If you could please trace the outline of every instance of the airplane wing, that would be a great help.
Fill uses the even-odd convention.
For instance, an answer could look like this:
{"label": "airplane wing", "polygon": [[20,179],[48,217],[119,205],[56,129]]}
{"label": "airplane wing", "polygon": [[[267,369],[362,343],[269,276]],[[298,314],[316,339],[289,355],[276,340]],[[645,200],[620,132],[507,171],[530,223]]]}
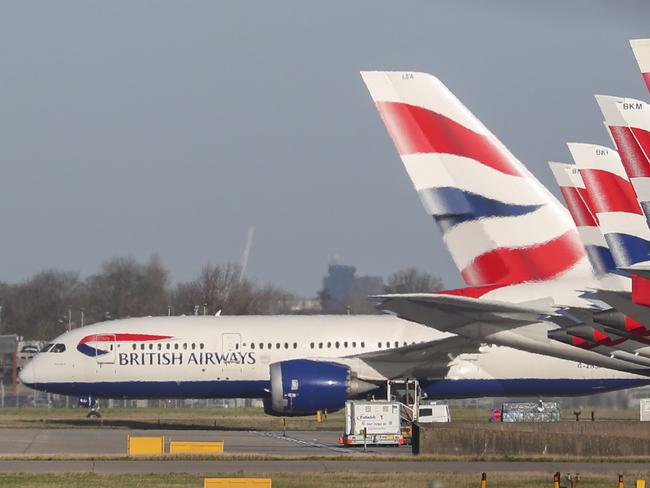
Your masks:
{"label": "airplane wing", "polygon": [[592,293],[598,299],[604,301],[614,308],[644,325],[650,325],[650,307],[633,303],[631,298],[631,294],[626,292],[620,292],[605,290],[597,290]]}
{"label": "airplane wing", "polygon": [[559,318],[562,314],[543,301],[537,301],[526,303],[511,303],[453,295],[435,294],[376,295],[381,302],[378,307],[395,313],[402,318],[420,323],[438,330],[454,333],[465,338],[512,347],[530,352],[547,355],[606,368],[646,375],[650,375],[647,365],[641,365],[624,359],[550,340],[546,336],[545,328],[540,332],[541,322],[564,322],[565,318]]}
{"label": "airplane wing", "polygon": [[476,322],[496,321],[505,328],[513,328],[538,322],[540,317],[557,314],[550,305],[551,301],[537,301],[526,304],[519,304],[451,295],[415,293],[417,294],[382,295],[371,297],[380,300],[379,308],[390,311],[405,319],[428,325],[445,332],[451,332]]}
{"label": "airplane wing", "polygon": [[387,378],[414,377],[442,378],[446,375],[450,364],[456,357],[462,354],[479,354],[480,342],[459,336],[452,336],[444,339],[386,350],[382,350],[359,354],[354,356]]}

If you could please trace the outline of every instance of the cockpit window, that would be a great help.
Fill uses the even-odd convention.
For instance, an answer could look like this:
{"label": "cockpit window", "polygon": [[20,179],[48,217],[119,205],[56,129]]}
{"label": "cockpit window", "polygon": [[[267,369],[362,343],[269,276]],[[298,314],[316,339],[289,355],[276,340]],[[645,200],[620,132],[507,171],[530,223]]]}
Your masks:
{"label": "cockpit window", "polygon": [[49,352],[54,353],[61,353],[65,351],[66,349],[64,344],[60,343],[56,344],[55,344]]}
{"label": "cockpit window", "polygon": [[49,343],[45,345],[40,351],[42,353],[48,352],[53,345],[52,343]]}

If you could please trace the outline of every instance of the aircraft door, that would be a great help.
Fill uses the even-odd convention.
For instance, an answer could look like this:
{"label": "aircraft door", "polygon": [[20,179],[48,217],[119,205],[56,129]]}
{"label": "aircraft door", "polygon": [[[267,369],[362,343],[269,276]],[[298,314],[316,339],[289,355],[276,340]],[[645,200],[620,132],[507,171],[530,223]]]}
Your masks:
{"label": "aircraft door", "polygon": [[226,356],[231,353],[239,351],[241,346],[241,335],[237,333],[222,333],[222,355]]}
{"label": "aircraft door", "polygon": [[96,360],[98,364],[114,364],[116,356],[116,340],[115,334],[96,335],[93,345],[96,351]]}

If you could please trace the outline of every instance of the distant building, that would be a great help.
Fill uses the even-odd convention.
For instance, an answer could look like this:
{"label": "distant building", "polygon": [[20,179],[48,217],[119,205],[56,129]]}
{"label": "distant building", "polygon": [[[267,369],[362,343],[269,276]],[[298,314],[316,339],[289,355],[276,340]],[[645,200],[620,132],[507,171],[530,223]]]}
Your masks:
{"label": "distant building", "polygon": [[383,290],[384,282],[382,277],[368,276],[357,276],[355,266],[336,264],[331,264],[328,269],[328,274],[323,280],[323,288],[319,294],[320,298],[322,313],[329,314],[358,313],[371,313],[375,310],[367,300],[368,295],[379,293]]}

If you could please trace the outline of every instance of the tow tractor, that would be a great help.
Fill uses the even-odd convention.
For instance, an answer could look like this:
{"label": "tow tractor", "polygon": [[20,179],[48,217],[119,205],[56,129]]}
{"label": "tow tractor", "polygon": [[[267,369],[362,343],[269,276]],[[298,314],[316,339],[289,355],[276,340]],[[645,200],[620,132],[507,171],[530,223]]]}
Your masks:
{"label": "tow tractor", "polygon": [[345,405],[345,414],[346,422],[345,431],[339,438],[339,443],[345,446],[370,445],[402,445],[410,443],[412,436],[412,425],[414,421],[425,422],[450,422],[449,410],[447,405],[433,402],[422,402],[420,385],[417,380],[388,380],[386,387],[386,399],[358,400],[348,400]]}

